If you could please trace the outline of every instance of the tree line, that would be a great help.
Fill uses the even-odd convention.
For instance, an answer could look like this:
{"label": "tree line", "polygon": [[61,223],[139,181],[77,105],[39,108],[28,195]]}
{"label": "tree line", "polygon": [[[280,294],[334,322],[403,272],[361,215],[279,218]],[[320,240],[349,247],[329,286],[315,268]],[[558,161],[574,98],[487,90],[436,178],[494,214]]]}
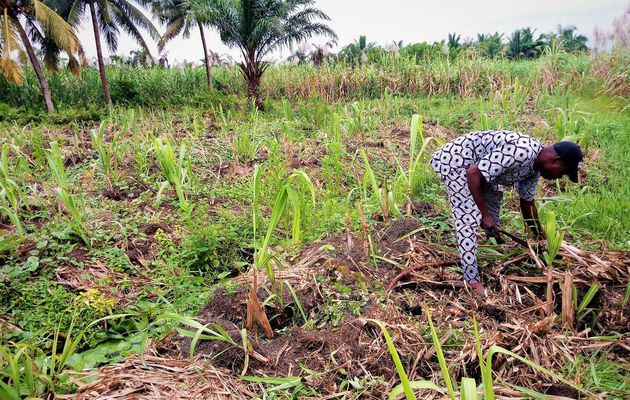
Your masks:
{"label": "tree line", "polygon": [[[95,41],[97,64],[104,99],[108,106],[112,104],[103,51],[105,45],[112,54],[117,51],[120,33],[125,32],[137,42],[140,48],[133,52],[132,64],[156,64],[147,44],[147,36],[158,43],[158,48],[161,53],[169,41],[180,36],[187,38],[194,34],[201,37],[208,88],[213,87],[212,68],[218,57],[207,47],[206,34],[209,29],[216,31],[225,45],[239,50],[242,60],[237,65],[246,82],[248,96],[261,106],[259,87],[262,76],[270,64],[267,60],[275,50],[303,44],[291,57],[299,63],[310,62],[320,67],[324,62],[343,62],[355,65],[377,60],[389,54],[414,58],[418,61],[443,57],[456,58],[463,52],[473,50],[484,57],[518,59],[539,57],[547,47],[557,46],[569,52],[587,51],[586,36],[576,34],[576,27],[559,27],[557,32],[537,35],[531,28],[518,29],[504,39],[503,33],[479,34],[475,40],[462,40],[460,35],[453,33],[444,41],[432,43],[416,43],[405,45],[401,41],[382,47],[367,41],[366,35],[345,46],[335,55],[331,50],[336,43],[337,35],[326,23],[330,19],[324,12],[314,6],[314,0],[138,0],[134,2],[130,0],[0,0],[1,21],[0,46],[0,70],[9,81],[19,85],[24,81],[23,65],[30,63],[39,82],[46,110],[50,112],[55,109],[44,69],[49,73],[56,73],[63,64],[77,75],[81,66],[87,64],[85,52],[76,32],[85,25],[90,27]],[[331,40],[322,45],[310,45],[310,50],[303,43],[315,36],[326,36]],[[147,15],[153,15],[163,29],[162,34]]]}
{"label": "tree line", "polygon": [[[531,27],[517,29],[508,36],[498,32],[477,34],[476,38],[463,40],[461,36],[455,33],[449,33],[445,40],[431,43],[423,42],[404,45],[402,41],[395,41],[383,46],[379,46],[367,40],[366,36],[361,36],[353,42],[343,47],[338,54],[327,54],[329,58],[354,64],[360,64],[382,59],[384,55],[391,54],[412,57],[418,61],[445,58],[456,59],[462,52],[473,51],[483,57],[491,59],[505,58],[514,60],[538,58],[544,53],[545,49],[555,47],[570,53],[578,53],[587,51],[588,37],[576,33],[576,26],[559,26],[556,32],[537,34]],[[322,49],[316,45],[309,58],[299,53],[294,57],[304,63],[310,58],[317,65]]]}
{"label": "tree line", "polygon": [[[1,21],[0,46],[0,71],[13,83],[20,84],[24,81],[23,61],[27,58],[35,71],[48,113],[54,110],[50,89],[42,65],[51,74],[59,69],[62,53],[67,56],[67,67],[77,74],[81,65],[87,63],[85,52],[75,32],[86,23],[91,25],[95,41],[98,68],[105,101],[108,105],[112,104],[102,47],[104,43],[112,53],[116,51],[121,31],[131,36],[141,47],[143,52],[152,60],[145,36],[149,35],[162,50],[167,42],[179,36],[189,37],[194,30],[198,30],[204,50],[208,86],[212,87],[211,66],[205,35],[205,29],[215,29],[225,44],[240,51],[243,59],[237,64],[247,83],[248,95],[261,106],[259,90],[260,80],[269,63],[264,59],[277,49],[291,46],[317,36],[327,36],[336,40],[336,33],[324,22],[330,20],[326,14],[314,6],[314,0],[139,0],[135,3],[128,0],[0,0]],[[145,13],[153,14],[165,30],[162,35]],[[40,57],[35,53],[38,46]]]}

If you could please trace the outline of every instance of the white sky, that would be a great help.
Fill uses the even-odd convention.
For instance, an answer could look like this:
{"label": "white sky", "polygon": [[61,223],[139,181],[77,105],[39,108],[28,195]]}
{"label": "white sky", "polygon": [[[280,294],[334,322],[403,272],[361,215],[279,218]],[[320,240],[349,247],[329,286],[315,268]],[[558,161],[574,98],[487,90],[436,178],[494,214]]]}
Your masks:
{"label": "white sky", "polygon": [[[446,38],[449,31],[461,34],[462,38],[475,37],[477,33],[492,33],[496,31],[508,34],[518,28],[530,26],[540,33],[556,30],[557,24],[578,26],[578,33],[591,37],[595,26],[610,30],[613,19],[621,15],[630,4],[630,0],[468,0],[322,0],[317,0],[315,5],[331,17],[329,25],[337,32],[339,45],[336,49],[355,40],[362,34],[367,36],[368,41],[383,45],[394,40],[402,40],[406,43],[439,41]],[[204,57],[198,30],[193,30],[190,39],[177,38],[168,43],[166,48],[169,61],[197,61]],[[79,35],[89,58],[95,57],[96,53],[90,20],[86,21]],[[238,58],[238,52],[223,45],[215,31],[206,30],[206,38],[210,49],[216,52],[229,54]],[[124,33],[120,36],[117,54],[128,55],[130,51],[140,46]],[[155,58],[158,54],[156,44],[145,34]],[[325,43],[325,38],[314,38],[312,43]],[[285,50],[275,56],[286,57],[291,53]],[[162,33],[165,27],[157,27]]]}

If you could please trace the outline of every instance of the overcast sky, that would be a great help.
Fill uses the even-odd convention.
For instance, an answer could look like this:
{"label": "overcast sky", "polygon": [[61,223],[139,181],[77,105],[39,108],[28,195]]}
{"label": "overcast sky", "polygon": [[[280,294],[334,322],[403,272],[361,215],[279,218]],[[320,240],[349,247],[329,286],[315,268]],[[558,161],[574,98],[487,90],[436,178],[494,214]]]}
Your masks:
{"label": "overcast sky", "polygon": [[[317,0],[315,5],[331,17],[330,26],[338,33],[340,47],[366,34],[368,41],[384,44],[402,40],[406,43],[439,41],[446,38],[449,31],[461,34],[462,38],[475,37],[477,33],[488,33],[495,32],[508,33],[518,28],[530,26],[540,33],[556,30],[557,24],[577,26],[579,33],[591,37],[596,26],[609,30],[614,18],[620,16],[630,4],[629,0],[432,0]],[[190,39],[177,38],[168,43],[166,50],[170,61],[197,61],[204,57],[198,30],[193,30]],[[223,45],[216,32],[208,29],[206,36],[210,50],[238,57],[238,52]],[[80,33],[80,37],[89,58],[96,55],[91,24],[86,23]],[[130,51],[139,47],[130,37],[122,33],[117,53],[127,56]],[[146,35],[153,55],[157,56],[157,45]],[[290,55],[286,49],[275,57],[285,57]],[[314,38],[312,43],[324,43],[326,39]],[[157,27],[162,33],[165,27]]]}

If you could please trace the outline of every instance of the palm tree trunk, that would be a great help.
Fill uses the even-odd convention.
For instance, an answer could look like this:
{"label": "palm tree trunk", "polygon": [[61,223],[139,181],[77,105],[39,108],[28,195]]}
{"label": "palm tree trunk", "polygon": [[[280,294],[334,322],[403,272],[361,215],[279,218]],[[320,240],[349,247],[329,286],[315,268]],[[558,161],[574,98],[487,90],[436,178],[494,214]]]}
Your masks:
{"label": "palm tree trunk", "polygon": [[51,92],[47,81],[40,64],[36,57],[35,53],[29,39],[27,34],[21,24],[17,19],[14,19],[15,26],[16,25],[30,61],[33,66],[41,88],[44,99],[46,110],[48,112],[53,112],[55,109],[51,97]]}
{"label": "palm tree trunk", "polygon": [[247,85],[247,89],[248,99],[254,101],[256,107],[260,110],[264,110],[262,99],[260,93],[259,87],[264,68],[258,61],[257,63],[253,52],[248,51],[243,53],[244,59],[245,59],[243,63],[238,63]]}
{"label": "palm tree trunk", "polygon": [[211,89],[213,88],[211,70],[211,66],[207,48],[203,26],[200,22],[198,22],[199,30],[200,30],[201,38],[203,46],[205,60],[205,64],[207,76],[207,80],[208,88]]}
{"label": "palm tree trunk", "polygon": [[108,106],[112,106],[112,101],[109,89],[109,85],[107,80],[101,45],[100,36],[94,1],[90,1],[89,3],[94,34],[96,46],[98,63],[100,78],[103,90],[104,96]]}
{"label": "palm tree trunk", "polygon": [[246,77],[248,89],[248,97],[250,100],[254,100],[256,106],[259,110],[263,110],[264,106],[263,107],[262,99],[260,95],[259,84],[260,86],[260,75],[256,70]]}

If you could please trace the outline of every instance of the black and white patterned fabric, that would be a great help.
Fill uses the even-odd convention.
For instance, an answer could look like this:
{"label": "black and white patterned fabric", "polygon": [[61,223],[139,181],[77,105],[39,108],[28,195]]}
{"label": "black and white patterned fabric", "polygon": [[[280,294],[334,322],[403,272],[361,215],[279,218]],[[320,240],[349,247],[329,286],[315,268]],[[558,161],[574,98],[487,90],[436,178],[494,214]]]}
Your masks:
{"label": "black and white patterned fabric", "polygon": [[477,231],[481,220],[481,216],[467,184],[466,170],[473,164],[477,165],[486,181],[483,190],[488,209],[498,226],[500,210],[503,193],[499,186],[515,186],[520,197],[526,200],[533,200],[540,175],[534,168],[534,161],[544,146],[536,139],[518,132],[506,131],[484,131],[480,132],[472,132],[447,143],[433,154],[431,164],[445,185],[453,215],[465,281],[473,284],[480,281],[477,259]]}

